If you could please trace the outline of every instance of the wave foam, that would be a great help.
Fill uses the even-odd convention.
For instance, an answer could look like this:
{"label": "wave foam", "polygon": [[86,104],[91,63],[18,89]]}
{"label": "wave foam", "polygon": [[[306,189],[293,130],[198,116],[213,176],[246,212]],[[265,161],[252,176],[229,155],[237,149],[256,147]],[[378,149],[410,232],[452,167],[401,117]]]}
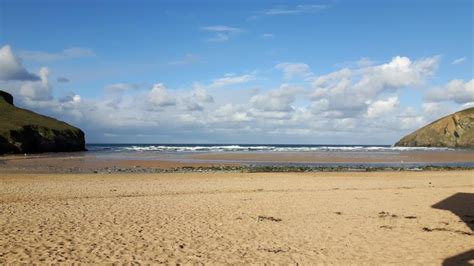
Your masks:
{"label": "wave foam", "polygon": [[339,151],[344,152],[388,152],[411,151],[447,151],[453,149],[447,148],[421,147],[400,147],[378,146],[288,146],[266,145],[257,145],[253,146],[247,145],[216,145],[212,146],[194,145],[185,146],[183,145],[178,146],[172,145],[131,145],[125,146],[117,146],[112,148],[108,147],[103,147],[100,149],[93,149],[96,150],[108,150],[136,152],[260,152],[323,152],[335,152]]}

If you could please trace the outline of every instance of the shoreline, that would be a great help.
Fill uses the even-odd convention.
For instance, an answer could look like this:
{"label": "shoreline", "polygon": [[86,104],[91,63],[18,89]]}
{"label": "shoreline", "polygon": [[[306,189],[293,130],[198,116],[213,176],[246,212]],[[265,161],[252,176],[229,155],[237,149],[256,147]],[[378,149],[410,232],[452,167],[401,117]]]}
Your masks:
{"label": "shoreline", "polygon": [[416,151],[392,152],[244,152],[154,153],[121,153],[117,152],[109,153],[92,152],[70,153],[15,155],[0,156],[0,171],[34,172],[89,173],[139,173],[213,171],[271,172],[342,171],[392,171],[415,170],[455,170],[474,169],[474,151],[441,151],[422,152]]}
{"label": "shoreline", "polygon": [[358,164],[360,163],[336,164],[326,163],[309,165],[305,164],[280,164],[276,163],[262,164],[246,164],[228,163],[224,164],[202,163],[185,163],[170,161],[116,160],[106,160],[90,162],[86,162],[72,158],[53,159],[49,158],[44,158],[40,160],[36,159],[19,159],[0,161],[0,172],[7,173],[38,173],[45,174],[54,173],[113,174],[135,174],[158,173],[217,172],[267,173],[282,173],[327,172],[398,172],[402,171],[406,172],[423,171],[465,171],[474,170],[474,166],[469,163],[466,165],[454,163],[427,164],[417,165],[416,163],[398,164]]}

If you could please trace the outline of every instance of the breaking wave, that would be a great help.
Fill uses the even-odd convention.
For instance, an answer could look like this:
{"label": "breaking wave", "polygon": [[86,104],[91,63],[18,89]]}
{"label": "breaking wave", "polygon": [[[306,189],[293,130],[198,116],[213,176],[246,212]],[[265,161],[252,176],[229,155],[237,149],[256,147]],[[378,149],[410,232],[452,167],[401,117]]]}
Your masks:
{"label": "breaking wave", "polygon": [[128,144],[92,144],[87,146],[89,151],[129,152],[325,152],[335,152],[339,151],[344,152],[379,152],[416,151],[447,151],[453,149],[445,148],[423,147],[403,147],[383,146],[341,145],[272,145],[183,145],[178,145]]}

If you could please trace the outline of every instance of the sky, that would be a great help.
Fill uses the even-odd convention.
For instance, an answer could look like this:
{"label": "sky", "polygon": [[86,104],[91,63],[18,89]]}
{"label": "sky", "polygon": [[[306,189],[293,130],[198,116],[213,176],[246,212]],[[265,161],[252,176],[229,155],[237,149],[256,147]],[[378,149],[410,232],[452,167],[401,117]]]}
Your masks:
{"label": "sky", "polygon": [[13,93],[16,105],[71,123],[84,130],[87,143],[242,143],[265,144],[392,144],[404,135],[442,116],[474,105],[473,54],[473,0],[394,1],[318,0],[308,1],[190,1],[105,1],[50,1],[0,0],[0,89]]}

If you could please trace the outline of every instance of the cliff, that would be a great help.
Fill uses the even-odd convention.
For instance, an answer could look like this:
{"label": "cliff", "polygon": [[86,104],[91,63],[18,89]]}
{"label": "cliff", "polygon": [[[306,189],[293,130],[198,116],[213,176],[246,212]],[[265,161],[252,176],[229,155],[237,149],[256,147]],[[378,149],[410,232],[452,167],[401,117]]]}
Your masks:
{"label": "cliff", "polygon": [[13,153],[29,153],[58,152],[85,151],[85,142],[84,133],[79,129],[61,121],[45,116],[23,109],[15,107],[13,103],[13,97],[4,91],[0,91],[0,154]]}
{"label": "cliff", "polygon": [[414,146],[437,147],[466,148],[474,148],[474,107],[472,107],[444,117],[427,125],[404,137],[395,144],[395,146]]}

